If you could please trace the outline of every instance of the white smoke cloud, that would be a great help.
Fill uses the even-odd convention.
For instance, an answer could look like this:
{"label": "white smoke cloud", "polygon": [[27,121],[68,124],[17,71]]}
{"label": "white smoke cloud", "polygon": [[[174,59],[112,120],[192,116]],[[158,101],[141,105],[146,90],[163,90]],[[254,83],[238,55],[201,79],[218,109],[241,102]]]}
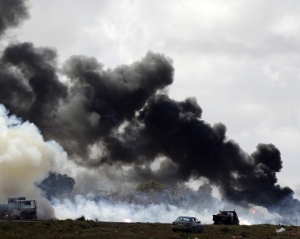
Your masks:
{"label": "white smoke cloud", "polygon": [[43,180],[49,171],[59,171],[59,169],[67,160],[67,155],[63,150],[56,142],[52,141],[45,142],[40,132],[36,126],[29,122],[24,122],[15,116],[8,116],[8,112],[4,106],[0,104],[0,196],[0,202],[5,203],[8,197],[26,196],[24,197],[37,200],[38,204],[38,218],[50,218],[55,216],[53,210],[49,201],[43,197],[41,190],[35,186],[35,185]]}
{"label": "white smoke cloud", "polygon": [[[212,215],[217,213],[221,210],[236,210],[239,216],[240,224],[246,225],[264,223],[272,223],[276,224],[286,222],[285,218],[276,213],[269,212],[266,208],[255,205],[248,205],[248,207],[242,207],[226,201],[222,198],[218,189],[213,186],[211,194],[201,194],[201,198],[197,200],[191,198],[186,194],[185,201],[175,205],[163,198],[158,204],[143,202],[145,203],[135,203],[134,199],[131,203],[123,198],[127,198],[128,194],[134,194],[135,183],[130,184],[126,175],[119,175],[122,171],[114,165],[109,166],[103,165],[102,167],[91,169],[76,165],[77,164],[70,160],[62,167],[63,172],[75,179],[75,186],[72,194],[67,198],[52,198],[52,203],[57,219],[76,219],[83,215],[86,219],[93,220],[123,222],[151,222],[170,223],[176,218],[181,215],[192,216],[196,217],[205,224],[213,224]],[[208,182],[204,177],[198,180],[191,180],[185,184],[186,186],[184,193],[188,187],[190,192],[196,192],[200,186]],[[112,196],[116,192],[116,197]],[[123,180],[121,183],[119,177]]]}
{"label": "white smoke cloud", "polygon": [[53,200],[52,202],[55,209],[55,213],[58,219],[66,219],[70,218],[73,219],[78,218],[83,215],[87,219],[118,222],[153,222],[168,223],[174,220],[180,215],[192,215],[210,222],[212,214],[206,211],[198,212],[194,211],[196,210],[180,208],[173,205],[161,203],[162,204],[150,204],[146,205],[122,202],[120,201],[94,200],[92,195],[85,197],[81,195],[76,195],[73,201],[66,199],[61,200],[57,199]]}
{"label": "white smoke cloud", "polygon": [[89,220],[93,220],[119,222],[148,222],[153,223],[157,222],[162,223],[170,223],[179,216],[191,216],[196,217],[204,224],[213,224],[212,215],[217,213],[221,210],[236,210],[241,225],[247,225],[265,223],[281,224],[292,223],[291,218],[285,218],[276,213],[269,212],[266,208],[259,206],[249,205],[249,208],[240,207],[224,201],[219,201],[217,206],[209,205],[206,207],[200,209],[196,208],[194,204],[187,202],[187,204],[183,206],[176,206],[166,202],[162,202],[158,204],[151,203],[147,204],[140,204],[132,203],[116,200],[99,199],[91,192],[84,196],[79,194],[72,199],[66,198],[61,199],[53,198],[52,203],[57,218],[62,220],[67,219],[75,219],[83,216]]}

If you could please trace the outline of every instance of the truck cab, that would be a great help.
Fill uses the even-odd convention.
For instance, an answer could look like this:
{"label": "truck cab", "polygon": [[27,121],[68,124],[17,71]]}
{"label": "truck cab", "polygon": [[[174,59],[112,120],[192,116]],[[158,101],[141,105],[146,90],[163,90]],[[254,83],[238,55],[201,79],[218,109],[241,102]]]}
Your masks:
{"label": "truck cab", "polygon": [[26,198],[24,197],[21,197],[17,198],[8,198],[8,205],[10,217],[13,220],[26,220],[30,219],[33,220],[37,220],[37,202],[34,200],[26,200]]}

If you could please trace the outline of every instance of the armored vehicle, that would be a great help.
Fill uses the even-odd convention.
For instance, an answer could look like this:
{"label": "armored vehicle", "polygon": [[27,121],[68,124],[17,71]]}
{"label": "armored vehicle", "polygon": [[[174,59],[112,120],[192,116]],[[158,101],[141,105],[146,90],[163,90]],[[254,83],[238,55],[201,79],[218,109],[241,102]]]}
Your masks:
{"label": "armored vehicle", "polygon": [[15,198],[8,198],[8,203],[6,204],[0,204],[0,219],[3,220],[37,220],[37,202],[34,200],[28,200],[27,201],[25,197],[19,197]]}
{"label": "armored vehicle", "polygon": [[236,213],[234,209],[233,211],[220,211],[217,215],[213,215],[213,218],[214,224],[224,224],[239,225],[239,221],[237,213]]}

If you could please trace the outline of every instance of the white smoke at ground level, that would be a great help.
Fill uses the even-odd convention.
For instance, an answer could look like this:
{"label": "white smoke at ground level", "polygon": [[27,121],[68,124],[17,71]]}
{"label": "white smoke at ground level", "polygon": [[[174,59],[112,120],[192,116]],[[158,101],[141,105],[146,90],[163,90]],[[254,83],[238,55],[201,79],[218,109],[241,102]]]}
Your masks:
{"label": "white smoke at ground level", "polygon": [[54,211],[49,201],[43,197],[41,190],[35,185],[44,179],[49,171],[58,171],[62,164],[66,163],[67,156],[61,147],[54,141],[45,142],[40,132],[36,126],[29,122],[24,122],[15,116],[8,116],[8,112],[4,106],[0,104],[0,196],[1,203],[7,202],[7,197],[17,197],[24,196],[28,199],[35,199],[38,203],[38,218],[42,219],[54,217]]}
{"label": "white smoke at ground level", "polygon": [[191,210],[182,209],[177,207],[173,205],[165,204],[155,204],[143,205],[130,203],[120,202],[112,203],[108,201],[104,200],[95,201],[86,198],[80,195],[77,195],[74,202],[68,199],[58,200],[60,199],[54,199],[52,203],[55,210],[55,214],[58,219],[75,219],[83,216],[87,219],[92,220],[120,222],[128,220],[132,222],[149,222],[156,223],[154,222],[167,223],[174,221],[179,215],[194,215],[195,217],[204,218],[202,213]]}
{"label": "white smoke at ground level", "polygon": [[[217,213],[221,210],[236,210],[240,220],[240,224],[243,225],[259,224],[264,223],[277,224],[282,222],[285,220],[279,214],[270,212],[265,208],[259,206],[249,205],[257,211],[254,214],[247,208],[232,205],[232,204],[224,202],[219,202],[220,209],[213,206],[200,209],[192,206],[191,204],[188,208],[184,208],[166,203],[155,204],[151,203],[146,205],[116,201],[111,201],[103,199],[96,200],[92,194],[86,196],[76,195],[73,200],[67,199],[68,198],[61,199],[53,198],[52,203],[57,219],[76,219],[82,216],[89,220],[93,220],[119,222],[148,222],[153,223],[157,222],[162,223],[170,223],[175,220],[178,216],[192,216],[197,218],[204,224],[213,224],[212,215]],[[200,201],[198,205],[202,205]]]}

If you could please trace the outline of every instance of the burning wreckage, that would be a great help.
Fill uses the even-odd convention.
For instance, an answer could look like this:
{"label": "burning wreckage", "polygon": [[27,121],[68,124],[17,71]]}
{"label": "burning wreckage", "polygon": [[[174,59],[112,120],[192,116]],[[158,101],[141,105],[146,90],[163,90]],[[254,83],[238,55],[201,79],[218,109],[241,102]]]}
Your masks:
{"label": "burning wreckage", "polygon": [[37,202],[34,200],[28,200],[27,201],[25,197],[19,197],[15,198],[8,198],[8,203],[6,204],[0,204],[0,220],[37,220]]}
{"label": "burning wreckage", "polygon": [[218,224],[224,224],[239,225],[239,221],[237,213],[236,213],[234,209],[233,211],[220,211],[217,215],[213,215],[213,220],[215,225]]}
{"label": "burning wreckage", "polygon": [[[300,209],[300,201],[293,197],[294,193],[291,188],[279,186],[276,174],[282,170],[281,152],[272,144],[258,144],[254,152],[248,153],[241,148],[238,143],[228,138],[226,126],[221,123],[209,124],[202,119],[202,109],[194,97],[179,101],[170,98],[165,92],[173,82],[175,70],[171,59],[162,54],[148,52],[141,60],[128,65],[121,65],[113,69],[107,69],[96,58],[79,55],[71,56],[59,67],[57,53],[53,48],[39,47],[29,42],[1,41],[0,64],[0,107],[1,129],[5,132],[18,128],[13,134],[0,134],[1,144],[9,145],[1,148],[0,154],[10,159],[9,164],[4,164],[5,160],[0,161],[0,178],[10,176],[7,180],[0,180],[1,195],[9,195],[8,187],[4,184],[9,180],[16,191],[19,180],[27,180],[25,184],[35,190],[34,182],[39,181],[42,175],[53,169],[50,166],[59,165],[51,161],[49,155],[57,155],[63,162],[66,152],[70,159],[82,166],[87,176],[95,168],[95,173],[91,174],[91,180],[85,181],[85,176],[81,175],[78,183],[84,191],[89,181],[116,179],[112,184],[135,182],[142,179],[154,178],[167,182],[172,181],[185,182],[192,178],[206,178],[210,184],[220,189],[222,198],[240,206],[251,204],[258,205],[273,213],[284,215],[288,212],[291,217],[296,217]],[[5,33],[9,28],[19,26],[29,15],[25,0],[0,0],[0,4],[8,9],[0,13],[0,40],[5,39]],[[15,199],[0,207],[0,217],[23,217],[24,210],[21,199]],[[114,169],[121,170],[117,175],[121,175],[125,172],[120,165],[129,166],[131,173],[129,179],[114,177]],[[15,154],[11,154],[11,148],[16,148],[26,156],[27,164],[19,164],[19,159]],[[149,166],[158,157],[166,158],[159,169],[153,170]],[[50,186],[56,187],[56,181],[46,180],[40,189],[45,190]],[[94,146],[104,152],[95,158],[89,157]],[[28,145],[35,149],[46,149],[29,156],[27,149]],[[46,192],[47,198],[62,192],[58,189]],[[38,165],[46,167],[26,168],[25,166],[36,165],[35,161],[40,159],[44,162]],[[6,174],[17,168],[22,174]],[[63,177],[70,187],[74,185],[72,180]],[[16,127],[17,118],[29,123],[21,123]],[[31,210],[36,211],[36,204],[32,202]],[[207,195],[211,196],[210,190],[206,190]],[[27,215],[36,216],[36,212]],[[33,136],[32,131],[36,140],[30,140]],[[140,167],[143,163],[148,167]]]}

